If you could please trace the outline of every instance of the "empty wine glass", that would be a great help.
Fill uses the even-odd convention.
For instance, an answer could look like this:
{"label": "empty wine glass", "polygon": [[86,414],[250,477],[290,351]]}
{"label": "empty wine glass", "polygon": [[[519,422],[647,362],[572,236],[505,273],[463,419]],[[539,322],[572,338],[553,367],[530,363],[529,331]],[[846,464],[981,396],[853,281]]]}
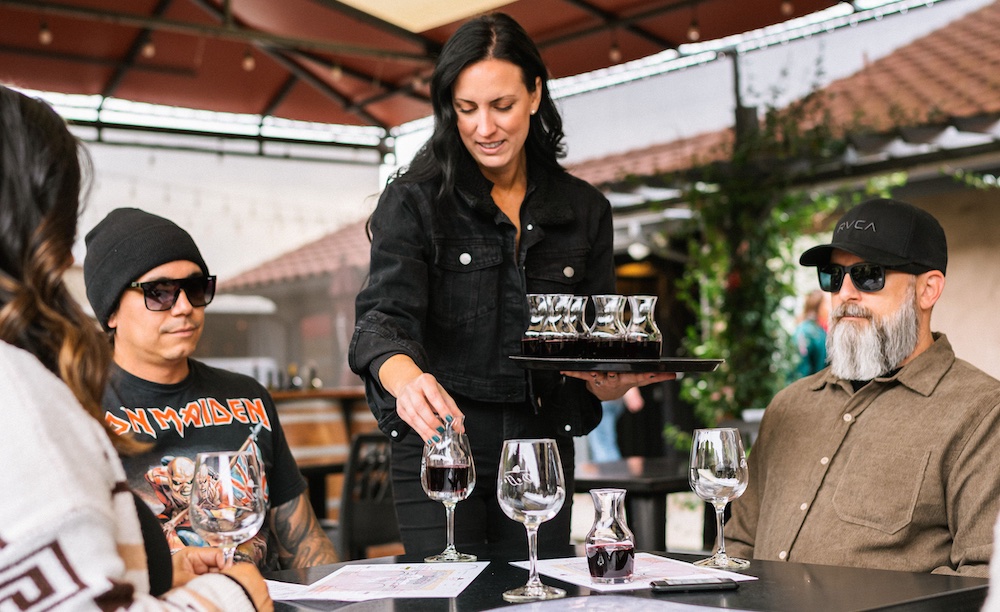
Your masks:
{"label": "empty wine glass", "polygon": [[504,441],[500,461],[497,485],[497,495],[500,507],[508,517],[524,524],[527,532],[529,559],[529,579],[524,586],[503,592],[503,599],[510,602],[521,602],[562,598],[566,594],[564,590],[542,584],[537,572],[537,534],[540,524],[555,517],[563,505],[566,495],[563,471],[556,442],[552,439],[517,439]]}
{"label": "empty wine glass", "polygon": [[693,437],[690,464],[689,481],[692,488],[699,497],[715,507],[717,522],[717,542],[716,553],[711,557],[695,562],[695,565],[725,569],[743,569],[749,566],[749,561],[726,556],[723,529],[725,507],[731,501],[739,497],[748,485],[748,469],[740,432],[735,428],[716,428],[711,429],[695,429]]}
{"label": "empty wine glass", "polygon": [[223,549],[226,567],[232,564],[237,545],[248,540],[257,534],[265,519],[265,507],[261,484],[261,470],[255,454],[250,450],[197,453],[189,507],[190,519],[193,530],[209,543]]}
{"label": "empty wine glass", "polygon": [[466,499],[473,490],[476,482],[476,477],[471,448],[466,434],[454,431],[451,421],[447,421],[440,441],[425,444],[421,462],[421,483],[426,493],[431,499],[442,502],[445,508],[447,524],[447,545],[442,553],[424,558],[426,562],[469,562],[478,560],[475,555],[457,552],[454,543],[454,510],[457,502]]}

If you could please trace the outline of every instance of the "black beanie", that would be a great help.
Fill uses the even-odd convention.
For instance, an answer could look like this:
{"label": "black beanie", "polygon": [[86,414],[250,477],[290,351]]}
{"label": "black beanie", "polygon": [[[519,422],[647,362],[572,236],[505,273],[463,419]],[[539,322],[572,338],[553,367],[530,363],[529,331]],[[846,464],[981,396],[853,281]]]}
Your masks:
{"label": "black beanie", "polygon": [[199,266],[205,276],[209,275],[208,268],[191,236],[172,221],[136,208],[120,208],[112,211],[87,234],[85,240],[87,249],[83,268],[87,296],[98,321],[107,332],[107,321],[116,310],[121,296],[131,283],[149,271],[163,264],[175,261],[190,261]]}

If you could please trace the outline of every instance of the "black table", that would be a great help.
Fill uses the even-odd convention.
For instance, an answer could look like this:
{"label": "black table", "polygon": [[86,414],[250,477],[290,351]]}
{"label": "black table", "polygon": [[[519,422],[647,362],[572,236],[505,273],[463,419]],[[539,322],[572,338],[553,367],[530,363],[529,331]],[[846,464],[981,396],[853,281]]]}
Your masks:
{"label": "black table", "polygon": [[[986,597],[988,583],[987,579],[754,560],[746,573],[757,576],[759,580],[742,582],[736,591],[653,594],[649,589],[603,594],[543,576],[542,582],[566,589],[569,597],[606,596],[644,598],[731,609],[779,611],[784,610],[829,612],[875,610],[978,612]],[[510,565],[508,559],[524,559],[524,550],[521,555],[503,558],[493,555],[490,565],[455,599],[386,599],[355,603],[343,602],[276,602],[276,610],[322,610],[363,611],[474,612],[507,606],[501,595],[503,591],[524,584],[528,572]],[[265,577],[288,582],[311,583],[339,568],[343,563],[306,569],[271,572]],[[388,563],[421,561],[406,557],[388,557],[351,563]],[[687,561],[697,560],[697,556],[669,554],[669,557]]]}
{"label": "black table", "polygon": [[687,454],[673,453],[667,456],[654,458],[632,457],[618,461],[590,464],[581,464],[575,471],[575,492],[582,493],[597,488],[626,488],[626,512],[628,524],[634,535],[636,549],[661,551],[666,549],[666,495],[670,493],[690,491],[688,478],[689,460]]}

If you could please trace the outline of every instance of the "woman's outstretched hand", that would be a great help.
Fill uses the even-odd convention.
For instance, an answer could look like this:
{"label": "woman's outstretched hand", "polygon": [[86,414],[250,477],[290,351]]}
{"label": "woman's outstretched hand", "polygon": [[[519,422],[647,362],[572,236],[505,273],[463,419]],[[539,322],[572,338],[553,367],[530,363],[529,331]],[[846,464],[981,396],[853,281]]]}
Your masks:
{"label": "woman's outstretched hand", "polygon": [[602,401],[617,399],[623,396],[631,387],[640,387],[660,382],[676,379],[676,373],[670,372],[648,372],[644,373],[618,372],[567,371],[562,371],[563,375],[585,381],[590,392]]}

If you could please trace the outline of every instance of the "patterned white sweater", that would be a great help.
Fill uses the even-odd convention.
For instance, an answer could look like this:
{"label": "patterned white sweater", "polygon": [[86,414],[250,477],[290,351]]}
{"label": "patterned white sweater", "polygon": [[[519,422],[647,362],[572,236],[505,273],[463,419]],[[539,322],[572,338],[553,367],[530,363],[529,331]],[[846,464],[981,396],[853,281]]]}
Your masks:
{"label": "patterned white sweater", "polygon": [[181,588],[175,588],[158,599],[150,595],[145,552],[137,514],[119,458],[102,427],[81,407],[69,389],[31,354],[0,341],[0,549],[0,609],[5,610],[228,610],[254,610],[241,586],[226,576],[215,574],[199,576]]}

